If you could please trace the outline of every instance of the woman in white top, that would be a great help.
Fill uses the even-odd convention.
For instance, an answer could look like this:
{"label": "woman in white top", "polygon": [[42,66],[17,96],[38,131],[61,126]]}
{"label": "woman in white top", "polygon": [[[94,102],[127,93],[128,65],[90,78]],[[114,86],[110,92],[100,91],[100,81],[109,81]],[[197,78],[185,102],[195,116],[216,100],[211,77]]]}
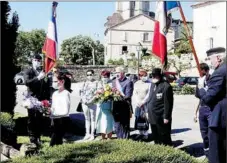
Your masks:
{"label": "woman in white top", "polygon": [[51,113],[50,117],[51,117],[53,124],[53,132],[51,137],[50,146],[58,145],[63,143],[63,137],[65,133],[65,123],[67,120],[69,114],[70,108],[70,93],[72,92],[71,87],[71,82],[69,78],[68,78],[66,74],[60,72],[57,74],[58,75],[53,77],[53,85],[52,85],[54,89],[56,89],[58,90],[54,92],[52,96],[52,100]]}
{"label": "woman in white top", "polygon": [[[141,79],[134,83],[134,89],[132,99],[134,106],[133,104],[135,111],[135,117],[137,121],[140,117],[144,118],[147,118],[147,112],[148,112],[146,104],[148,100],[150,87],[151,84],[149,80],[148,79],[147,72],[144,70],[140,70],[139,75],[139,79]],[[139,140],[138,139],[142,138],[142,140],[147,140],[148,138],[148,130],[139,130],[139,134],[135,139]],[[150,125],[147,122],[148,126]]]}
{"label": "woman in white top", "polygon": [[92,70],[88,70],[86,76],[87,74],[87,79],[84,83],[82,88],[80,91],[80,95],[82,103],[82,107],[85,118],[85,125],[86,131],[85,136],[83,140],[93,140],[95,139],[94,134],[95,130],[96,112],[96,105],[93,101],[94,96],[96,91],[97,91],[98,85],[98,81],[97,81],[93,78],[94,74],[94,71]]}

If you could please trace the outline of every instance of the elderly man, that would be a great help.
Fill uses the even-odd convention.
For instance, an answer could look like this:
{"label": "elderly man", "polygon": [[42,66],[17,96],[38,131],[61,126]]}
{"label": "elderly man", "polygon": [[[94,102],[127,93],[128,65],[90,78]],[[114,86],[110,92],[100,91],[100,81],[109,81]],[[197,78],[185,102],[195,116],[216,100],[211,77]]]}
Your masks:
{"label": "elderly man", "polygon": [[[211,67],[215,69],[209,80],[207,84],[208,88],[204,88],[202,84],[200,84],[199,93],[201,101],[208,105],[211,109],[211,113],[209,125],[209,162],[212,163],[222,163],[226,161],[226,108],[227,104],[226,87],[226,59],[225,48],[219,47],[218,48],[214,48],[207,51],[207,56],[211,63]],[[204,83],[205,78],[200,78],[198,83]]]}
{"label": "elderly man", "polygon": [[117,67],[116,69],[116,73],[117,77],[113,82],[113,87],[117,89],[121,92],[124,97],[124,101],[114,102],[113,107],[113,114],[115,122],[115,131],[118,139],[119,138],[125,139],[129,138],[130,132],[130,117],[132,112],[131,99],[133,92],[133,82],[129,80],[125,77],[125,72],[124,67]]}

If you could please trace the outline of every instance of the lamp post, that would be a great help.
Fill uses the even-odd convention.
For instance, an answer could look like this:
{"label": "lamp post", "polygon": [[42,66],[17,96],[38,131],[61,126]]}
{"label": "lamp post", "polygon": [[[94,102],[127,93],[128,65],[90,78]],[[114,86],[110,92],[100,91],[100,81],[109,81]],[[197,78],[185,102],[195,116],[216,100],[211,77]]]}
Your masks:
{"label": "lamp post", "polygon": [[138,66],[137,64],[138,68],[138,76],[139,74],[139,63],[140,57],[139,59],[139,54],[141,50],[141,43],[139,41],[138,46],[136,46],[137,53],[138,61]]}

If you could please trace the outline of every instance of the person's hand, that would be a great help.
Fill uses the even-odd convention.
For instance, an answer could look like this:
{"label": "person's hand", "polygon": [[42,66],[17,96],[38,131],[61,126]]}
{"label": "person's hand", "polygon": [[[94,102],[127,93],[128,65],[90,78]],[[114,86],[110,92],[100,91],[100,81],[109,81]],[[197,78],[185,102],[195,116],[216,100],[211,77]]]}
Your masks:
{"label": "person's hand", "polygon": [[164,119],[164,124],[170,123],[169,122],[169,120],[168,119]]}
{"label": "person's hand", "polygon": [[197,123],[198,119],[196,114],[194,117],[194,122]]}
{"label": "person's hand", "polygon": [[37,77],[39,81],[40,80],[43,79],[45,76],[45,74],[42,70]]}
{"label": "person's hand", "polygon": [[204,84],[206,76],[202,77],[201,76],[198,80],[198,87],[199,89],[204,88]]}

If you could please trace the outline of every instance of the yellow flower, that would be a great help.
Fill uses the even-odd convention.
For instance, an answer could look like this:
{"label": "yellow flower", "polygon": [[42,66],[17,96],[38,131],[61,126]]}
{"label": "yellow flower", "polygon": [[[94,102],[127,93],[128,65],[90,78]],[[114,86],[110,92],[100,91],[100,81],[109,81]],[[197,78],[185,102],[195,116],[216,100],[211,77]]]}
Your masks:
{"label": "yellow flower", "polygon": [[111,94],[110,93],[109,91],[105,91],[104,96],[107,97]]}
{"label": "yellow flower", "polygon": [[110,91],[111,89],[109,85],[107,84],[105,88],[105,90]]}

